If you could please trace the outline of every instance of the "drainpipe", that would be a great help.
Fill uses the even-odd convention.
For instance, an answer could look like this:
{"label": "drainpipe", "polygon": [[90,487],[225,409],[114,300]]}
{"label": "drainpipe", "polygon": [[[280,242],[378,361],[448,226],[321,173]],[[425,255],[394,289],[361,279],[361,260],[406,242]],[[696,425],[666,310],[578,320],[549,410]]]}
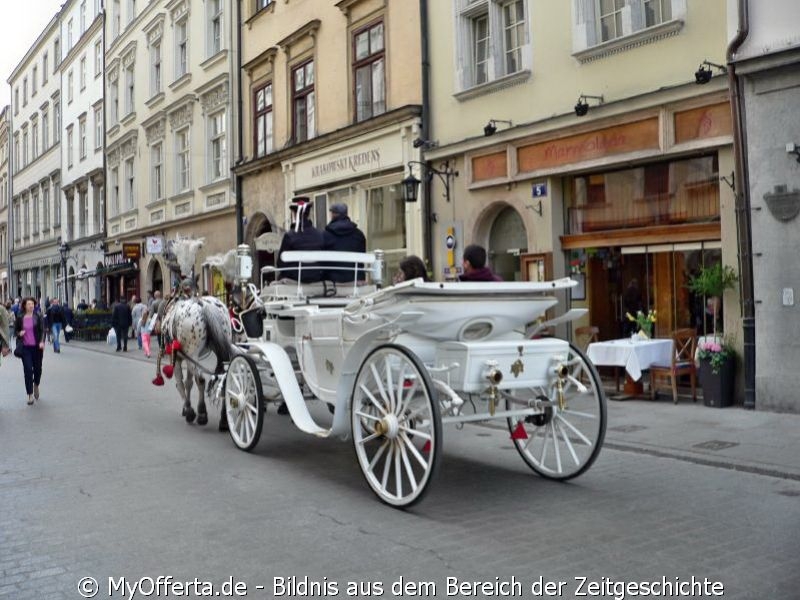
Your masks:
{"label": "drainpipe", "polygon": [[728,76],[732,107],[735,169],[735,209],[737,220],[738,248],[740,263],[740,292],[741,312],[743,317],[744,381],[745,389],[744,408],[755,409],[755,374],[756,362],[752,238],[749,173],[746,149],[746,119],[740,78],[736,75],[735,54],[744,42],[749,32],[749,12],[747,0],[738,0],[738,32],[727,48]]}
{"label": "drainpipe", "polygon": [[[237,42],[236,46],[237,50],[236,55],[236,71],[235,76],[237,84],[237,161],[241,161],[243,154],[243,100],[241,71],[242,67],[241,57],[242,53],[242,10],[241,8],[242,0],[237,0],[236,5],[237,16],[236,19],[236,32]],[[242,191],[243,187],[241,175],[235,173],[236,219],[237,246],[244,243],[244,217]]]}
{"label": "drainpipe", "polygon": [[[424,140],[430,140],[430,73],[428,25],[428,0],[420,0],[421,56],[421,70],[422,120],[420,137]],[[434,265],[432,231],[433,227],[432,192],[432,180],[427,175],[430,171],[431,161],[425,161],[425,174],[422,178],[425,187],[424,192],[425,203],[424,210],[423,236],[425,257],[430,261],[431,269],[435,272]]]}

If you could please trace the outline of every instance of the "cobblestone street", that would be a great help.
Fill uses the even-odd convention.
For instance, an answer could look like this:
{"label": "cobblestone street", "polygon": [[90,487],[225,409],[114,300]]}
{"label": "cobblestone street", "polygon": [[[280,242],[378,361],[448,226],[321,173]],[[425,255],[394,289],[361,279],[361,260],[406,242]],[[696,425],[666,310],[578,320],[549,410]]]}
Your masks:
{"label": "cobblestone street", "polygon": [[[153,366],[127,355],[91,351],[71,345],[45,356],[41,401],[26,407],[20,365],[9,356],[0,373],[0,598],[79,598],[78,581],[89,576],[99,581],[99,597],[128,597],[124,590],[109,588],[109,577],[133,583],[145,577],[171,576],[180,581],[245,582],[249,598],[273,598],[273,578],[295,576],[337,583],[339,597],[346,597],[346,582],[381,582],[388,598],[394,581],[436,583],[436,597],[447,597],[446,577],[470,581],[516,580],[522,582],[522,597],[535,597],[529,585],[538,580],[566,583],[558,597],[575,598],[580,578],[633,582],[699,578],[723,582],[725,599],[795,598],[800,581],[800,479],[777,464],[765,475],[645,451],[613,442],[613,428],[622,424],[623,403],[610,407],[609,443],[588,473],[566,485],[547,481],[531,473],[510,446],[507,431],[477,426],[446,430],[443,466],[427,498],[407,513],[384,506],[370,492],[357,465],[350,442],[324,441],[299,433],[286,418],[269,411],[260,443],[251,455],[240,451],[216,428],[218,411],[213,409],[208,427],[188,426],[180,416],[180,403],[172,381],[162,388],[152,387]],[[668,406],[688,416],[717,416],[713,409]],[[285,597],[305,595],[302,586],[292,588],[287,584]]]}

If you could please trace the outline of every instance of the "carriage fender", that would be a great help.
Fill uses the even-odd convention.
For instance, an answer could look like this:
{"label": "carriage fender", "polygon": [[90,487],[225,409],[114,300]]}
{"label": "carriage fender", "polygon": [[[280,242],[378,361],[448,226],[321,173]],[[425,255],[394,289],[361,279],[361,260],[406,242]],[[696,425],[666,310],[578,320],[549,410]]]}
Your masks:
{"label": "carriage fender", "polygon": [[281,346],[271,342],[252,342],[247,344],[251,353],[255,348],[262,354],[269,363],[294,423],[303,432],[321,437],[328,437],[333,431],[319,426],[310,415],[288,354]]}

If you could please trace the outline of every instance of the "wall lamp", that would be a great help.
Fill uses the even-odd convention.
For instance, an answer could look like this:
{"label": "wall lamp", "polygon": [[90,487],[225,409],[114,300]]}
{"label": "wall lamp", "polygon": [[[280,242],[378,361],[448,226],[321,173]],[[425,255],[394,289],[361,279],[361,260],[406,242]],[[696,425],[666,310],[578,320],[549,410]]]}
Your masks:
{"label": "wall lamp", "polygon": [[428,150],[436,147],[439,145],[437,141],[424,140],[424,139],[418,137],[413,140],[412,144],[414,148],[423,148],[423,150]]}
{"label": "wall lamp", "polygon": [[725,66],[704,60],[698,69],[695,73],[696,84],[701,85],[708,83],[713,78],[713,70],[709,67],[715,67],[719,69],[721,73],[727,73],[727,69]]}
{"label": "wall lamp", "polygon": [[604,101],[604,97],[602,95],[598,96],[594,95],[589,95],[581,94],[579,97],[577,102],[574,107],[574,111],[576,116],[580,117],[584,116],[588,113],[590,105],[585,101],[588,99],[598,100],[598,105],[602,105]]}
{"label": "wall lamp", "polygon": [[490,119],[488,123],[484,128],[484,136],[488,137],[495,134],[497,130],[496,124],[499,123],[505,124],[510,127],[512,126],[512,122],[509,120],[494,119]]}
{"label": "wall lamp", "polygon": [[797,162],[800,163],[800,149],[797,144],[793,143],[786,143],[786,153],[795,155]]}
{"label": "wall lamp", "polygon": [[424,176],[429,182],[435,174],[438,176],[444,185],[446,201],[450,203],[450,179],[459,175],[458,171],[454,170],[449,166],[449,162],[445,162],[441,170],[433,168],[426,163],[419,161],[409,161],[407,165],[409,169],[409,175],[401,181],[403,198],[405,202],[416,202],[418,198],[419,185],[422,181],[414,176],[412,170],[412,165],[420,165],[423,169]]}

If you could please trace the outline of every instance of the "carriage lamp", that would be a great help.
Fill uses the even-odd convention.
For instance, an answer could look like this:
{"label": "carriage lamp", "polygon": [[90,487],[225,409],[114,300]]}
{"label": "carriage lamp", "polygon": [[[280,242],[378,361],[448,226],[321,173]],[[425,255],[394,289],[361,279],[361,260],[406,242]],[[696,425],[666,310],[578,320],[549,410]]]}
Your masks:
{"label": "carriage lamp", "polygon": [[250,251],[250,246],[247,244],[242,244],[236,247],[236,267],[238,278],[244,282],[249,281],[252,275],[252,259]]}
{"label": "carriage lamp", "polygon": [[405,202],[416,202],[418,198],[418,188],[421,181],[414,176],[411,172],[407,177],[403,179],[401,183]]}

